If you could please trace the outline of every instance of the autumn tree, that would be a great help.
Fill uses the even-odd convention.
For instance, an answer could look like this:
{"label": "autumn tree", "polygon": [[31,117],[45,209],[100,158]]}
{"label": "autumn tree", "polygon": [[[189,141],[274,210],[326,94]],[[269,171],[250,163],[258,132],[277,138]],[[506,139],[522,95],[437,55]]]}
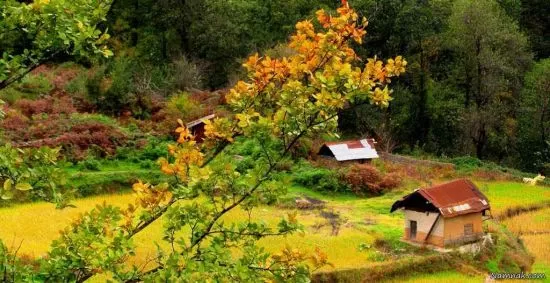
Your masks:
{"label": "autumn tree", "polygon": [[[179,136],[177,143],[169,146],[170,157],[159,161],[162,172],[173,177],[172,182],[155,185],[138,182],[132,186],[137,195],[136,202],[123,208],[103,205],[85,214],[62,232],[61,238],[53,243],[51,251],[40,263],[40,271],[36,278],[47,281],[71,281],[82,282],[98,273],[110,273],[116,280],[129,282],[144,281],[184,282],[191,281],[307,281],[311,272],[328,263],[323,251],[313,252],[287,247],[272,255],[256,244],[259,239],[270,236],[283,236],[302,230],[295,214],[290,214],[273,227],[254,218],[254,208],[263,204],[270,204],[286,193],[286,188],[277,179],[278,166],[288,158],[288,154],[301,138],[336,132],[338,110],[367,103],[386,108],[392,99],[388,85],[393,78],[403,73],[407,62],[400,56],[383,62],[375,57],[362,62],[350,46],[351,42],[362,43],[367,22],[345,4],[333,16],[322,10],[317,12],[318,30],[310,19],[298,23],[289,43],[295,55],[278,59],[253,55],[244,64],[248,76],[247,80],[238,82],[227,94],[226,101],[234,114],[207,122],[204,142],[199,145],[181,120],[176,131]],[[164,229],[163,238],[165,245],[159,245],[152,266],[129,265],[128,259],[136,250],[132,240],[135,235],[147,232],[147,228],[156,221],[162,221]],[[261,155],[252,167],[246,170],[237,170],[238,162],[231,154],[231,149],[245,140],[255,142],[261,149]],[[236,210],[245,211],[249,216],[245,221],[234,221],[229,214]]]}
{"label": "autumn tree", "polygon": [[45,62],[65,56],[86,57],[93,55],[111,56],[112,52],[105,45],[110,35],[103,32],[98,28],[98,24],[104,21],[112,1],[108,0],[45,0],[27,1],[5,0],[0,7],[0,90],[18,80],[37,67]]}

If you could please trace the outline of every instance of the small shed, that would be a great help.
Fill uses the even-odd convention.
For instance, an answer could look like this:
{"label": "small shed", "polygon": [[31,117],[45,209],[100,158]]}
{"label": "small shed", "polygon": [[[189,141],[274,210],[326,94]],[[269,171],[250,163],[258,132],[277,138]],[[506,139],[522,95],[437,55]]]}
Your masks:
{"label": "small shed", "polygon": [[210,120],[215,118],[216,117],[215,113],[210,115],[206,116],[190,122],[186,124],[186,126],[194,136],[195,137],[195,141],[200,142],[204,141],[205,133],[205,121]]}
{"label": "small shed", "polygon": [[458,245],[478,241],[484,234],[481,222],[489,215],[490,206],[488,200],[472,182],[466,179],[460,179],[454,181],[434,186],[429,188],[419,189],[397,201],[392,205],[390,213],[402,208],[405,214],[404,233],[404,240],[416,243],[429,244],[440,247]]}
{"label": "small shed", "polygon": [[353,140],[334,142],[328,142],[322,145],[317,155],[325,157],[333,158],[340,162],[345,161],[350,161],[369,162],[375,158],[380,158],[375,148],[376,143],[374,139],[361,139],[359,140]]}

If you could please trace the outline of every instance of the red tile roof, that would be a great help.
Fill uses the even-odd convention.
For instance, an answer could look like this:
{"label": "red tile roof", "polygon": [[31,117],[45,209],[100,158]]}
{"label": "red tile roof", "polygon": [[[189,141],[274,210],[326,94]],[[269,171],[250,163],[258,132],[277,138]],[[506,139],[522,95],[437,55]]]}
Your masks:
{"label": "red tile roof", "polygon": [[398,208],[406,205],[406,199],[414,194],[419,194],[432,204],[439,210],[443,217],[454,217],[460,215],[483,211],[490,209],[490,206],[488,200],[471,181],[464,179],[461,179],[438,185],[428,188],[420,189],[406,196],[401,200],[395,203],[392,211]]}

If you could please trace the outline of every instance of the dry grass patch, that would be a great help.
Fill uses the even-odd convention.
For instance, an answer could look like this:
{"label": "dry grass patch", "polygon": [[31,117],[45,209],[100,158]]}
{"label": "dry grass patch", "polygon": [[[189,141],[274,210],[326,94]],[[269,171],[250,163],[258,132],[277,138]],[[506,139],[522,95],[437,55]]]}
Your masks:
{"label": "dry grass patch", "polygon": [[507,227],[511,231],[517,234],[526,234],[549,233],[546,236],[550,238],[550,207],[532,212],[526,212],[512,218],[507,219],[503,222]]}

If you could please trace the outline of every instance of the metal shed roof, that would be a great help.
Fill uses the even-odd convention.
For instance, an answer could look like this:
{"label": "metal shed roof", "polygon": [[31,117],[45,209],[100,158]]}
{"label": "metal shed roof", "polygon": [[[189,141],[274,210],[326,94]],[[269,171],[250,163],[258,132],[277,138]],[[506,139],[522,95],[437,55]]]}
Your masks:
{"label": "metal shed roof", "polygon": [[187,129],[188,128],[191,128],[196,126],[202,123],[204,123],[205,120],[209,120],[215,118],[215,114],[211,114],[211,115],[206,116],[190,122],[186,124]]}
{"label": "metal shed roof", "polygon": [[324,144],[331,151],[335,158],[339,161],[353,160],[378,158],[379,157],[375,148],[374,147],[374,143],[375,143],[373,139],[363,139],[359,140],[355,140],[336,142],[328,142]]}

